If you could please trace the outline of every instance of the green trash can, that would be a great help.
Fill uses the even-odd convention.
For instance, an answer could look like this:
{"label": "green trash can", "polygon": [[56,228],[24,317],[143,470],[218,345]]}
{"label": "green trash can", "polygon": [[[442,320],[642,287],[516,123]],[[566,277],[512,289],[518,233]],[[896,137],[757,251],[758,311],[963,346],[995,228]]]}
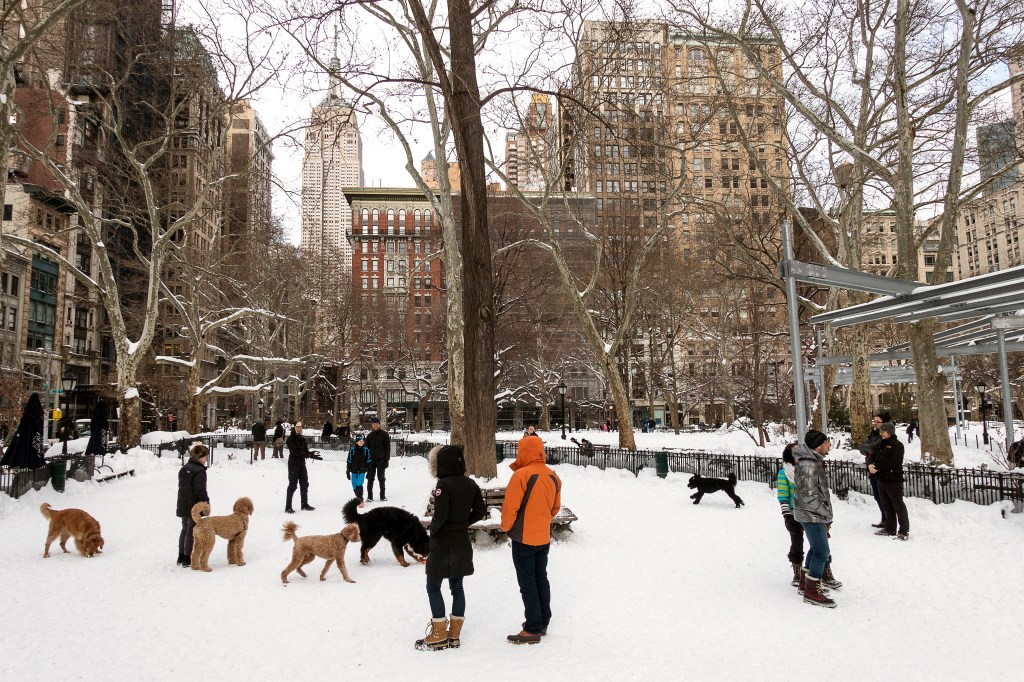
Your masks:
{"label": "green trash can", "polygon": [[668,461],[666,452],[655,452],[656,473],[659,478],[666,478],[669,471]]}
{"label": "green trash can", "polygon": [[496,442],[495,447],[496,455],[496,459],[497,463],[502,463],[505,457],[504,454],[504,450],[505,444],[501,442]]}
{"label": "green trash can", "polygon": [[58,492],[64,492],[65,488],[67,469],[67,460],[54,460],[50,462],[51,483],[54,490]]}

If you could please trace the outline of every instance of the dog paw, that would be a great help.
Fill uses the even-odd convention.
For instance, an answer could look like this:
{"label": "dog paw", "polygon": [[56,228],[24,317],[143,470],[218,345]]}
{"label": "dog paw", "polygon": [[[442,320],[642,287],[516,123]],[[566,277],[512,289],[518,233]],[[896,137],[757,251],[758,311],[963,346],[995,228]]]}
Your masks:
{"label": "dog paw", "polygon": [[354,583],[357,582],[349,578],[345,578],[345,582],[350,583]]}
{"label": "dog paw", "polygon": [[322,582],[325,582],[326,580],[326,578],[325,577],[321,577],[318,579]]}
{"label": "dog paw", "polygon": [[205,572],[212,572],[212,569],[208,567],[204,567],[201,569]]}

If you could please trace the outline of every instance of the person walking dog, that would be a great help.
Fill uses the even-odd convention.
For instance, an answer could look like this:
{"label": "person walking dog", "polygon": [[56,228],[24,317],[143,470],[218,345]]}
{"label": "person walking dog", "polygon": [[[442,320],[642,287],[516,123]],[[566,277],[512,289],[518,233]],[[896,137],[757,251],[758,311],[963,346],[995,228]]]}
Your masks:
{"label": "person walking dog", "polygon": [[196,440],[190,448],[188,461],[179,469],[176,514],[181,520],[181,529],[178,546],[179,550],[177,564],[186,567],[190,567],[190,559],[193,547],[193,531],[196,524],[192,517],[192,507],[199,502],[210,502],[207,490],[207,464],[209,452],[208,447]]}
{"label": "person walking dog", "polygon": [[539,437],[527,436],[519,440],[517,459],[509,466],[514,472],[507,488],[501,514],[501,527],[511,540],[513,561],[524,605],[525,619],[520,632],[506,637],[509,642],[515,644],[537,644],[545,634],[552,616],[550,604],[551,599],[547,568],[550,545],[550,523],[561,507],[562,480],[546,465],[543,441]]}
{"label": "person walking dog", "polygon": [[[487,512],[479,485],[465,475],[466,465],[463,448],[455,445],[433,447],[428,457],[437,479],[433,492],[434,510],[428,530],[430,537],[430,551],[426,564],[426,588],[431,611],[431,620],[426,638],[416,641],[415,645],[418,650],[434,650],[459,647],[462,627],[464,623],[466,602],[463,586],[463,578],[474,573],[472,545],[469,534],[469,526],[483,518]],[[449,620],[445,620],[445,604],[441,589],[444,578],[448,580],[452,598],[452,607]]]}

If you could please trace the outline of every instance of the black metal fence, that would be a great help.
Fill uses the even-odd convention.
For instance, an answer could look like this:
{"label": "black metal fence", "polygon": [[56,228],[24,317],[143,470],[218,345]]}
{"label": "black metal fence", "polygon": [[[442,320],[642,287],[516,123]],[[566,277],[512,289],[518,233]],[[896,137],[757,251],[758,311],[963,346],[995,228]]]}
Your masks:
{"label": "black metal fence", "polygon": [[96,467],[94,455],[69,455],[51,458],[46,465],[36,468],[18,468],[0,467],[0,492],[8,495],[16,499],[33,489],[38,490],[46,486],[50,481],[52,468],[49,463],[63,460],[67,462],[66,469],[66,479],[73,479],[79,481],[89,480],[94,476]]}

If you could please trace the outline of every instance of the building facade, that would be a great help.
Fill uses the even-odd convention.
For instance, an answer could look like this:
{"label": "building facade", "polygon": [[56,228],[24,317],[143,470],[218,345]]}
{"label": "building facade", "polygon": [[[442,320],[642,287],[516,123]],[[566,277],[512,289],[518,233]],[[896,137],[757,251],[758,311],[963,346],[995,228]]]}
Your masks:
{"label": "building facade", "polygon": [[505,173],[509,186],[514,186],[523,191],[542,191],[549,186],[556,188],[559,168],[558,139],[558,127],[556,126],[551,98],[545,94],[533,94],[529,106],[521,117],[519,130],[506,134],[505,163]]}

